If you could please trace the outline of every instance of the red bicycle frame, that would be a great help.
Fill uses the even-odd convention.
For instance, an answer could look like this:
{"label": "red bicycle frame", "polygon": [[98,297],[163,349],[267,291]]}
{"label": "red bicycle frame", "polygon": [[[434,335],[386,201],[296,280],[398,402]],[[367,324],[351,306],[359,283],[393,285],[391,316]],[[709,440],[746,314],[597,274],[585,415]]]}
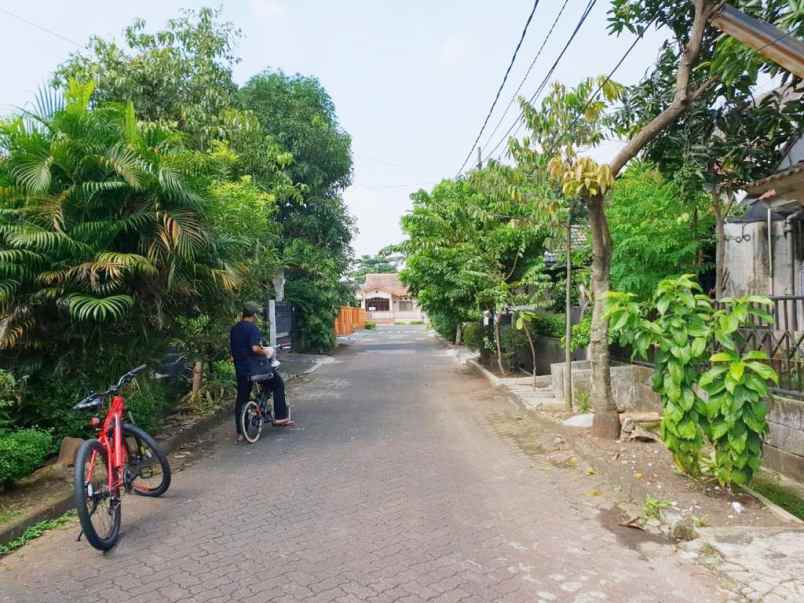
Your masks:
{"label": "red bicycle frame", "polygon": [[[123,432],[122,425],[125,412],[125,399],[118,394],[112,397],[110,406],[102,425],[97,417],[91,418],[91,425],[96,427],[100,424],[99,431],[97,439],[107,452],[107,475],[109,492],[115,496],[124,485],[124,474],[126,465],[128,461],[127,450],[123,442]],[[93,451],[90,460],[90,466],[88,470],[88,479],[91,480],[94,471],[97,452]]]}

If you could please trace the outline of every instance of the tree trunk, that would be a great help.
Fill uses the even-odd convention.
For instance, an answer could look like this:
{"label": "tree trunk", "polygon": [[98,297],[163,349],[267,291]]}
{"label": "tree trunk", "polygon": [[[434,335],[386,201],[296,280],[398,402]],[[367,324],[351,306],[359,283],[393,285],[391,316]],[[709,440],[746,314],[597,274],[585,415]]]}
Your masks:
{"label": "tree trunk", "polygon": [[572,340],[571,300],[572,280],[572,263],[571,259],[572,243],[571,233],[572,217],[570,212],[567,219],[566,232],[566,277],[565,300],[565,359],[564,392],[565,404],[570,412],[573,408],[572,362],[571,344]]}
{"label": "tree trunk", "polygon": [[711,193],[712,199],[713,211],[716,222],[716,269],[715,298],[719,300],[724,296],[725,267],[724,263],[725,257],[725,247],[726,243],[725,232],[725,218],[723,210],[723,205],[720,188],[718,187]]}
{"label": "tree trunk", "polygon": [[494,315],[494,329],[495,339],[497,358],[498,365],[501,376],[505,376],[506,372],[503,366],[502,357],[502,353],[500,339],[500,334],[499,313],[495,312]]}
{"label": "tree trunk", "polygon": [[531,349],[532,367],[533,387],[536,388],[536,351],[535,346],[532,335],[527,325],[527,321],[523,319],[523,330],[524,330],[529,343],[530,351]]}
{"label": "tree trunk", "polygon": [[203,366],[201,360],[196,360],[193,365],[192,376],[192,384],[191,397],[193,401],[196,401],[198,398],[202,383],[203,371]]}
{"label": "tree trunk", "polygon": [[609,274],[611,251],[611,240],[604,207],[604,198],[599,195],[587,200],[591,230],[593,251],[592,276],[593,310],[590,341],[592,374],[591,400],[594,416],[592,432],[594,436],[610,439],[618,439],[620,430],[619,416],[612,395],[608,340],[608,322],[604,315],[607,293],[609,289]]}
{"label": "tree trunk", "polygon": [[457,324],[455,340],[455,345],[460,345],[462,340],[462,325],[460,322]]}

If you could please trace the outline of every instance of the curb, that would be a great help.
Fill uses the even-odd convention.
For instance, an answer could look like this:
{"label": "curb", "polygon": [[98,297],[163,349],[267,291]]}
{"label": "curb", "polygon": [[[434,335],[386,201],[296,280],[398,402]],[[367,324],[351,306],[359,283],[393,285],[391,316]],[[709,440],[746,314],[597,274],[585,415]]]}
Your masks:
{"label": "curb", "polygon": [[[68,511],[74,508],[72,487],[69,493],[54,499],[45,506],[32,510],[27,514],[0,527],[0,545],[5,544],[19,537],[30,527],[41,522],[59,517]],[[160,441],[157,437],[157,442],[165,453],[169,454],[181,446],[216,427],[231,415],[232,411],[231,406],[227,404],[170,438]],[[285,379],[288,383],[310,373],[319,368],[320,364],[302,373],[286,375]]]}
{"label": "curb", "polygon": [[469,359],[467,363],[482,374],[495,388],[503,386],[502,380],[498,377],[489,371],[484,367],[475,359]]}
{"label": "curb", "polygon": [[742,485],[740,488],[758,500],[774,514],[781,519],[801,526],[804,525],[804,521],[787,511],[761,494],[757,492],[748,486]]}

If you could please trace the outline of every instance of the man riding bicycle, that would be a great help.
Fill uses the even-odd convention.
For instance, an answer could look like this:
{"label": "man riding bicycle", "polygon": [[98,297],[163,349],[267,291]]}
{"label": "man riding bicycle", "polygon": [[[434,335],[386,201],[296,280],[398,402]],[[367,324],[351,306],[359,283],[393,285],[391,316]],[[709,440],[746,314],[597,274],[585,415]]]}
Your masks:
{"label": "man riding bicycle", "polygon": [[[239,418],[244,404],[249,400],[252,384],[251,376],[266,371],[261,365],[276,359],[274,348],[261,346],[262,335],[256,324],[257,314],[262,310],[258,304],[248,301],[243,308],[241,320],[230,329],[230,349],[235,365],[237,384],[237,396],[234,415],[238,442],[243,440]],[[273,393],[274,405],[274,426],[286,426],[291,425],[286,404],[284,383],[278,372],[274,371],[271,378],[261,382],[262,386]]]}

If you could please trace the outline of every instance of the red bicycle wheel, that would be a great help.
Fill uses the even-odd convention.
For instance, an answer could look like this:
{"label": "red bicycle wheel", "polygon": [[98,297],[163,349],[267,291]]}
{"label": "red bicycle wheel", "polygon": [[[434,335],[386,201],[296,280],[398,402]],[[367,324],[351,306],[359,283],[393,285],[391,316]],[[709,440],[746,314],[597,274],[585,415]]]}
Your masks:
{"label": "red bicycle wheel", "polygon": [[121,521],[120,494],[119,489],[110,490],[109,485],[108,465],[106,449],[96,440],[90,440],[82,444],[77,454],[75,464],[74,501],[83,532],[90,544],[97,549],[104,551],[111,549],[116,543],[119,537]]}

